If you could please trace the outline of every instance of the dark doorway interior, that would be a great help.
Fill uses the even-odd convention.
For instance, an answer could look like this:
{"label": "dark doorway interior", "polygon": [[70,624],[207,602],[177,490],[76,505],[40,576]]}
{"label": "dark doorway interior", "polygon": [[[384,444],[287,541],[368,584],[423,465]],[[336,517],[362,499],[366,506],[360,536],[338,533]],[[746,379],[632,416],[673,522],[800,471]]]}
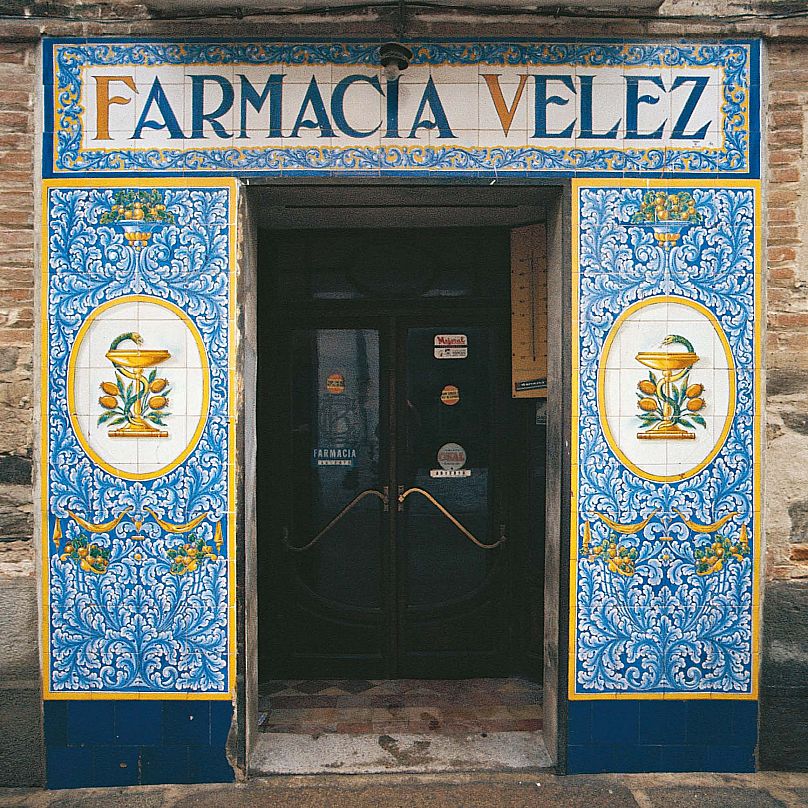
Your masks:
{"label": "dark doorway interior", "polygon": [[545,426],[536,400],[510,397],[510,230],[506,227],[423,227],[403,229],[285,229],[262,231],[259,242],[258,511],[259,681],[322,679],[464,679],[521,675],[539,681],[542,669]]}

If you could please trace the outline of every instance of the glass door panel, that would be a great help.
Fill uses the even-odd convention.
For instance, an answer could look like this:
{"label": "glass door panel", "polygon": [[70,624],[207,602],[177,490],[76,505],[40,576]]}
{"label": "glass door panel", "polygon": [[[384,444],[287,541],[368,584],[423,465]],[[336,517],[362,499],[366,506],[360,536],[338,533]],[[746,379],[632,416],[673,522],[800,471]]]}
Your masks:
{"label": "glass door panel", "polygon": [[363,492],[383,494],[380,475],[380,377],[379,336],[376,330],[348,329],[320,329],[293,332],[291,416],[292,455],[296,462],[291,495],[292,509],[290,535],[298,548],[320,535],[315,545],[300,555],[297,573],[310,589],[328,600],[357,606],[381,608],[383,601],[380,582],[383,518],[382,496],[360,496]]}
{"label": "glass door panel", "polygon": [[399,565],[399,659],[403,675],[496,675],[502,660],[496,659],[501,643],[503,613],[497,607],[503,596],[499,572],[499,518],[495,511],[495,455],[494,389],[496,354],[493,329],[482,325],[459,328],[407,328],[402,352],[404,392],[399,461],[397,542]]}
{"label": "glass door panel", "polygon": [[379,330],[350,328],[294,329],[279,338],[285,348],[278,364],[277,390],[267,390],[279,416],[271,425],[277,433],[269,449],[280,462],[275,466],[270,491],[272,502],[261,503],[282,525],[273,564],[266,571],[269,606],[263,616],[275,626],[265,658],[274,678],[386,676],[389,670],[389,606],[385,582],[388,521],[386,489],[382,482],[384,474],[381,417],[387,402],[382,402]]}

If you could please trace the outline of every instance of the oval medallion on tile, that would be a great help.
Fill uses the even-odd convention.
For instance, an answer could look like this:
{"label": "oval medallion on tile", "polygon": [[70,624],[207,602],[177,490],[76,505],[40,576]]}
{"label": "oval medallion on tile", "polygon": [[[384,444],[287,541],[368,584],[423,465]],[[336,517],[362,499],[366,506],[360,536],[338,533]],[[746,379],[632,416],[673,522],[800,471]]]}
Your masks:
{"label": "oval medallion on tile", "polygon": [[619,317],[605,341],[598,371],[598,415],[607,441],[619,460],[640,477],[661,482],[682,480],[697,474],[713,460],[725,442],[733,418],[735,405],[735,367],[729,343],[715,316],[704,306],[680,297],[658,296],[635,303]]}
{"label": "oval medallion on tile", "polygon": [[68,366],[67,395],[71,423],[81,445],[93,461],[110,473],[128,479],[152,479],[170,471],[184,461],[196,446],[205,424],[210,398],[208,361],[201,336],[189,317],[175,305],[149,296],[131,295],[103,304],[90,314],[78,332]]}

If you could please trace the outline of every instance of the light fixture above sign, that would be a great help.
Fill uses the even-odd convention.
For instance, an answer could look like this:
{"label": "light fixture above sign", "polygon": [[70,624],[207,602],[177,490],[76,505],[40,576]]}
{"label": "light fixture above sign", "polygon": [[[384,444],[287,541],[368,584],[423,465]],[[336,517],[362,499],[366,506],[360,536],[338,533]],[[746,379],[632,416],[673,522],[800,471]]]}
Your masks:
{"label": "light fixture above sign", "polygon": [[397,43],[386,43],[380,46],[379,54],[382,67],[383,67],[385,76],[388,81],[395,81],[401,72],[409,67],[410,60],[413,58],[413,52],[405,46]]}

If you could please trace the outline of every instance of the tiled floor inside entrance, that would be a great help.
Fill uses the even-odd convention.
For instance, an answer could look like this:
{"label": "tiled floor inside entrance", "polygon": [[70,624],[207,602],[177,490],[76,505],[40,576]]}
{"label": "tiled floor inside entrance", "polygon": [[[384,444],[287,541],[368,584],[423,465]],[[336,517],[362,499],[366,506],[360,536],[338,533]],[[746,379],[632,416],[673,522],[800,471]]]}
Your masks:
{"label": "tiled floor inside entrance", "polygon": [[262,682],[259,703],[259,725],[262,732],[319,735],[326,733],[356,734],[427,733],[445,735],[458,735],[512,732],[536,732],[542,729],[542,690],[540,685],[522,678],[438,680],[288,680]]}

